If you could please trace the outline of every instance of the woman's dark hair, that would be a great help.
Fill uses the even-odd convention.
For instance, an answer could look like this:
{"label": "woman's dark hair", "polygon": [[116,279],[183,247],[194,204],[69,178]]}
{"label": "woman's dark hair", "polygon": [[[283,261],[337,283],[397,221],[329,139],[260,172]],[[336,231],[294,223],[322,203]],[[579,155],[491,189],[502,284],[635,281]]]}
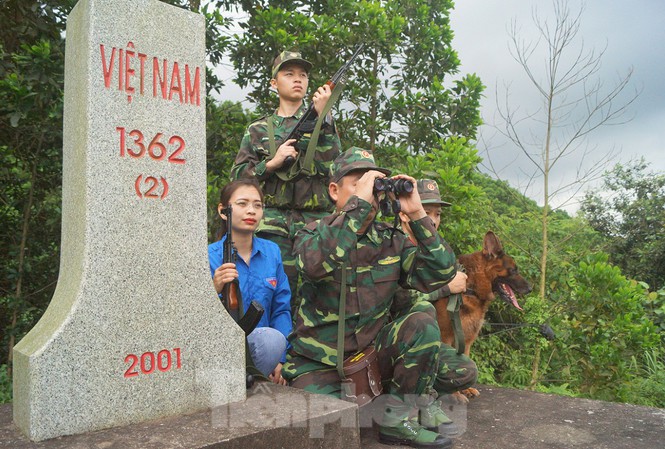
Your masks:
{"label": "woman's dark hair", "polygon": [[[219,201],[224,207],[228,206],[231,197],[236,190],[241,187],[246,186],[254,187],[258,191],[261,201],[264,202],[264,195],[258,181],[252,177],[245,177],[232,181],[224,186],[221,190]],[[227,221],[220,218],[222,223],[218,236],[218,240],[227,230]]]}

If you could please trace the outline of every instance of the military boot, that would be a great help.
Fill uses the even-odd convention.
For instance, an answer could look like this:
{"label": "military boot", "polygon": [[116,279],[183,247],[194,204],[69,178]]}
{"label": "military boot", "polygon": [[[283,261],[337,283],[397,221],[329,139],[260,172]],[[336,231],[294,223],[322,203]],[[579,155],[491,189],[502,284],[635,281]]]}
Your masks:
{"label": "military boot", "polygon": [[392,445],[404,445],[419,448],[434,448],[447,449],[451,448],[453,444],[452,440],[434,431],[427,430],[416,420],[410,420],[411,412],[416,410],[413,407],[391,398],[386,402],[386,408],[379,426],[379,442]]}
{"label": "military boot", "polygon": [[418,422],[428,430],[439,433],[443,435],[450,436],[458,435],[460,433],[459,428],[445,413],[442,409],[440,401],[434,400],[425,405],[419,405],[419,409]]}

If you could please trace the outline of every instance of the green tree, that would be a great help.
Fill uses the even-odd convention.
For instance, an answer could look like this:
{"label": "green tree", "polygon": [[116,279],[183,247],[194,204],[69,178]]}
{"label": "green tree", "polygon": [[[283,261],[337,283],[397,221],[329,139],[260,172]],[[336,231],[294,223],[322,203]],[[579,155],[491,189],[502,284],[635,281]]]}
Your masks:
{"label": "green tree", "polygon": [[444,237],[458,254],[476,251],[493,218],[494,212],[488,201],[486,192],[474,182],[478,173],[477,167],[481,160],[475,148],[464,137],[451,137],[446,139],[442,139],[425,154],[410,157],[396,158],[388,164],[397,171],[407,173],[417,178],[435,179],[440,187],[442,198],[452,205],[442,209],[441,232]]}
{"label": "green tree", "polygon": [[0,212],[3,224],[0,241],[8,257],[2,261],[2,280],[0,284],[0,309],[2,348],[0,359],[11,369],[11,347],[31,327],[46,307],[54,290],[58,267],[58,244],[60,236],[60,207],[62,124],[62,99],[64,48],[64,18],[73,5],[74,1],[7,1],[0,8],[0,147],[3,163],[0,172]]}
{"label": "green tree", "polygon": [[665,174],[648,171],[649,165],[642,159],[625,165],[616,164],[613,169],[605,174],[603,185],[604,194],[588,192],[582,203],[581,212],[591,226],[605,238],[604,249],[609,253],[612,263],[620,267],[625,274],[635,279],[647,282],[654,291],[665,287]]}
{"label": "green tree", "polygon": [[208,208],[209,214],[208,226],[210,242],[220,239],[217,233],[220,227],[220,219],[217,212],[217,207],[219,200],[219,190],[229,181],[231,168],[233,164],[238,147],[247,126],[256,116],[243,109],[242,104],[226,101],[219,104],[209,97],[207,104],[206,120],[207,124],[207,170]]}
{"label": "green tree", "polygon": [[449,23],[450,0],[427,1],[419,0],[381,2],[343,0],[336,2],[270,1],[244,2],[217,1],[220,7],[228,9],[239,7],[249,17],[241,25],[243,33],[237,37],[231,56],[237,72],[236,81],[242,86],[253,85],[249,96],[263,111],[274,110],[276,99],[268,90],[271,64],[275,55],[285,49],[298,48],[314,65],[310,85],[317,86],[326,81],[360,42],[366,44],[362,54],[353,67],[347,88],[336,113],[340,134],[346,146],[354,144],[374,150],[382,161],[383,153],[396,147],[405,148],[410,154],[425,153],[442,138],[462,136],[472,140],[479,124],[479,100],[483,87],[478,77],[469,74],[454,82],[450,77],[458,72],[459,60],[451,45],[453,34]]}
{"label": "green tree", "polygon": [[[530,183],[536,180],[541,181],[543,207],[538,218],[541,225],[540,277],[538,289],[541,300],[545,301],[548,294],[549,253],[557,243],[551,243],[549,226],[555,198],[565,198],[558,206],[564,205],[587,183],[597,178],[612,156],[612,152],[607,152],[588,165],[583,165],[568,179],[571,171],[562,166],[564,161],[573,155],[582,162],[595,158],[586,140],[589,135],[603,126],[623,123],[627,107],[637,98],[637,93],[623,97],[630,83],[632,69],[608,90],[598,76],[604,51],[586,50],[579,35],[583,8],[572,14],[566,0],[553,0],[553,12],[548,19],[534,11],[533,20],[539,38],[530,41],[522,38],[517,23],[513,22],[510,31],[510,53],[526,76],[527,80],[541,104],[536,110],[523,113],[508,100],[509,93],[499,111],[502,122],[498,128],[533,168],[527,173]],[[533,377],[532,382],[536,384],[540,351],[534,353]],[[556,185],[556,178],[567,180]]]}
{"label": "green tree", "polygon": [[597,398],[617,401],[628,401],[634,393],[631,383],[642,376],[640,368],[646,364],[645,355],[662,347],[657,329],[648,317],[644,306],[648,290],[642,285],[623,276],[619,268],[608,263],[607,255],[599,253],[587,257],[577,268],[568,281],[572,293],[570,308],[561,315],[562,328],[566,330],[566,343],[575,352],[567,352],[570,357],[568,368],[573,375],[574,381],[582,392]]}

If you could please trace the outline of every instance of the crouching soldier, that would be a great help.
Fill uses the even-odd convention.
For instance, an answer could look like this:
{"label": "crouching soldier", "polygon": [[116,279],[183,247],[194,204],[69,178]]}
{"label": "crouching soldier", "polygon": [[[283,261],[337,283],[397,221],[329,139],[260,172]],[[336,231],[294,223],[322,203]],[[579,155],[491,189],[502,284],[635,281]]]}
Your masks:
{"label": "crouching soldier", "polygon": [[[374,221],[378,208],[378,194],[374,189],[375,179],[389,176],[390,170],[377,167],[370,152],[354,147],[337,157],[331,166],[329,193],[336,206],[336,212],[308,225],[297,234],[294,249],[297,265],[303,277],[302,302],[297,312],[294,331],[289,338],[292,345],[281,373],[291,385],[312,392],[341,397],[342,383],[336,367],[338,357],[347,358],[373,344],[378,355],[378,364],[385,392],[388,396],[379,426],[379,440],[384,443],[401,444],[425,448],[447,448],[453,446],[450,439],[422,426],[416,417],[419,409],[438,414],[430,393],[437,377],[439,351],[441,345],[438,325],[433,317],[423,312],[404,313],[398,320],[388,322],[394,295],[399,286],[428,292],[440,288],[455,276],[455,256],[447,243],[440,238],[431,219],[427,217],[416,188],[414,178],[399,174],[393,179],[404,179],[414,184],[414,190],[400,195],[401,210],[409,217],[415,245],[400,231],[395,232],[390,225]],[[338,327],[341,298],[345,300],[343,336],[343,354],[338,354]]]}
{"label": "crouching soldier", "polygon": [[[438,397],[445,395],[452,394],[471,387],[477,379],[477,366],[465,353],[459,354],[456,349],[442,342],[439,352],[439,367],[432,394]],[[467,274],[458,270],[450,282],[433,292],[423,293],[416,290],[399,288],[394,299],[391,312],[394,320],[399,320],[403,314],[418,311],[426,313],[436,319],[437,311],[432,303],[442,297],[448,297],[452,294],[463,293],[466,289]],[[434,225],[437,230],[441,222],[442,208],[450,206],[448,202],[442,201],[438,186],[434,180],[424,179],[417,181],[417,189],[424,209],[428,217],[432,219]],[[443,412],[438,405],[421,411],[421,423],[428,428],[436,428],[441,433],[449,436],[459,434],[459,429]],[[409,217],[400,211],[401,229],[413,243],[417,243],[414,238]]]}

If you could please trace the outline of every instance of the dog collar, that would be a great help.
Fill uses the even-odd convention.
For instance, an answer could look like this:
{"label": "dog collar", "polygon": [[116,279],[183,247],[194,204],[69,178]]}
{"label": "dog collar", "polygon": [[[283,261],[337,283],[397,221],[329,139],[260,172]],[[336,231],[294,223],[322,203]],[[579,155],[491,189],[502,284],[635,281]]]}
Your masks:
{"label": "dog collar", "polygon": [[464,294],[472,296],[478,296],[474,289],[470,289],[472,288],[467,288],[464,293]]}

